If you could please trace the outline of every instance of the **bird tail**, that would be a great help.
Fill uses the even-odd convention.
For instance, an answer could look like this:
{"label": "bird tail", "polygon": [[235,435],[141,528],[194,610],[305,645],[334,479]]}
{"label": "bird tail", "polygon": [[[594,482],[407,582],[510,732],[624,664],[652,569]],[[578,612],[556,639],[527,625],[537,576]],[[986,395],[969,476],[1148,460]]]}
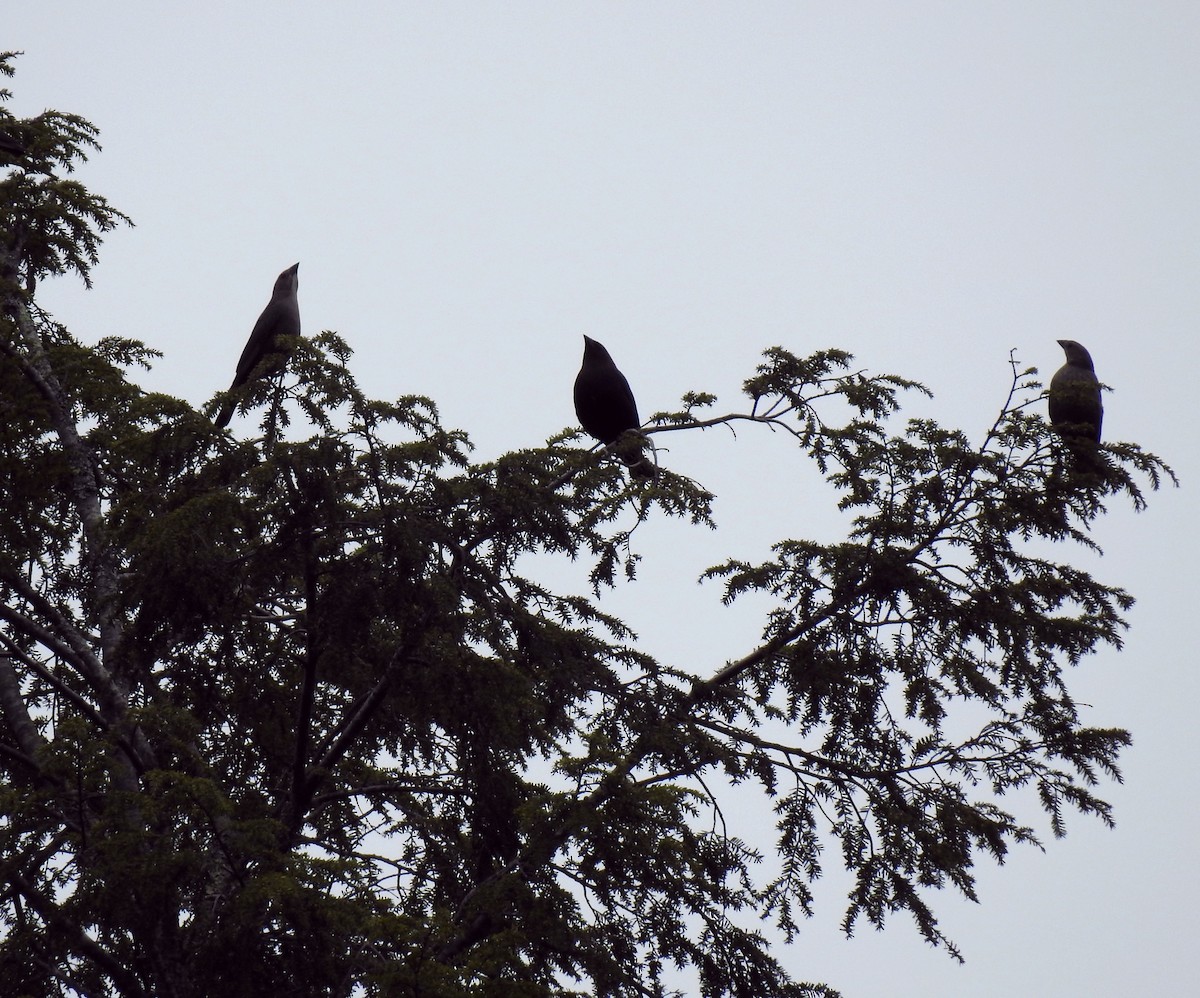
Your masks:
{"label": "bird tail", "polygon": [[1107,471],[1107,465],[1098,444],[1089,438],[1077,438],[1065,440],[1072,472],[1077,474],[1100,475]]}
{"label": "bird tail", "polygon": [[1106,475],[1109,468],[1091,425],[1083,426],[1084,432],[1077,432],[1074,427],[1059,425],[1055,429],[1060,441],[1056,463],[1059,470],[1067,472],[1071,477],[1077,479],[1084,475],[1083,484],[1087,484],[1087,478]]}
{"label": "bird tail", "polygon": [[236,401],[229,399],[222,407],[215,421],[216,428],[223,428],[228,425],[236,408]]}

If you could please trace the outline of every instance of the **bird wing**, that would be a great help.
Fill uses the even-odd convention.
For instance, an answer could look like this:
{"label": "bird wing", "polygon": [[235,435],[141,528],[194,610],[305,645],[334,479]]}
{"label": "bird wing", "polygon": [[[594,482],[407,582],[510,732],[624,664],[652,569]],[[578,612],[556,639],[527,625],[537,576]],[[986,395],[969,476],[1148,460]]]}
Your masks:
{"label": "bird wing", "polygon": [[576,380],[574,393],[576,412],[582,426],[590,435],[606,444],[611,444],[626,429],[637,428],[640,424],[635,400],[627,379],[614,365],[598,367],[584,366]]}
{"label": "bird wing", "polygon": [[257,320],[239,360],[231,390],[245,383],[267,354],[273,351],[278,336],[285,335],[299,335],[299,318],[294,299],[271,300]]}
{"label": "bird wing", "polygon": [[1051,423],[1056,426],[1060,425],[1082,427],[1086,425],[1093,428],[1095,441],[1100,440],[1103,411],[1099,382],[1091,371],[1076,366],[1068,365],[1060,369],[1051,380],[1048,401],[1048,409]]}

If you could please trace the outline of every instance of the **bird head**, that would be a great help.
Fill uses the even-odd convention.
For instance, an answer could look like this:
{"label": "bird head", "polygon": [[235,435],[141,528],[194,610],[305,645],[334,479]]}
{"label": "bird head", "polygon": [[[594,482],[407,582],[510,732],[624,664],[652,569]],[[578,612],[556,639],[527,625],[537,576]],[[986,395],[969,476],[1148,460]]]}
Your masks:
{"label": "bird head", "polygon": [[595,363],[613,363],[610,355],[606,348],[599,342],[589,337],[585,334],[583,338],[585,339],[584,361],[591,361]]}
{"label": "bird head", "polygon": [[1072,365],[1084,368],[1090,371],[1094,371],[1094,366],[1088,350],[1075,340],[1057,340],[1058,344],[1063,348],[1067,362]]}
{"label": "bird head", "polygon": [[279,297],[293,294],[298,288],[298,272],[299,262],[288,268],[279,275],[275,283],[273,293],[273,297]]}

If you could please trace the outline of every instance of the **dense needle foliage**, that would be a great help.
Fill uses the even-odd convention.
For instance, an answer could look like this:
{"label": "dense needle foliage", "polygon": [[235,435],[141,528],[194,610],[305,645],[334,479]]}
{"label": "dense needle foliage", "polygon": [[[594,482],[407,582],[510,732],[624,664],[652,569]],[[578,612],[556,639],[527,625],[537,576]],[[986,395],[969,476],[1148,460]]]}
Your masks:
{"label": "dense needle foliage", "polygon": [[[443,427],[431,399],[370,400],[357,389],[345,344],[332,332],[301,340],[283,379],[248,384],[240,397],[265,415],[257,440],[216,430],[207,414],[130,380],[155,354],[131,339],[87,344],[37,306],[37,282],[64,273],[87,280],[103,235],[127,219],[64,174],[96,143],[90,123],[56,111],[20,121],[0,107],[9,153],[0,180],[0,995],[663,995],[678,987],[747,998],[834,993],[789,979],[767,937],[792,937],[830,856],[854,874],[845,927],[908,911],[928,941],[948,946],[930,906],[934,889],[949,885],[972,897],[974,861],[1035,839],[1032,827],[997,804],[1005,792],[1032,787],[1058,835],[1069,810],[1111,819],[1096,782],[1115,776],[1125,731],[1086,728],[1066,687],[1067,670],[1102,645],[1119,646],[1130,596],[1069,564],[1111,496],[1140,506],[1170,469],[1132,444],[1106,444],[1097,474],[1073,473],[1045,423],[1036,372],[1013,367],[1010,397],[982,437],[895,415],[913,381],[861,371],[838,349],[802,357],[775,346],[745,383],[746,407],[718,416],[712,395],[688,395],[680,411],[655,417],[653,435],[729,423],[773,430],[780,460],[815,463],[852,526],[837,544],[784,537],[763,564],[731,560],[710,569],[732,601],[751,591],[772,598],[760,644],[709,676],[650,659],[594,600],[636,566],[635,524],[666,516],[712,526],[706,489],[666,469],[644,481],[568,433],[489,463],[473,463],[466,434]],[[769,863],[715,817],[733,784],[757,786],[779,816]],[[585,559],[593,594],[551,592],[524,570],[544,559]]]}

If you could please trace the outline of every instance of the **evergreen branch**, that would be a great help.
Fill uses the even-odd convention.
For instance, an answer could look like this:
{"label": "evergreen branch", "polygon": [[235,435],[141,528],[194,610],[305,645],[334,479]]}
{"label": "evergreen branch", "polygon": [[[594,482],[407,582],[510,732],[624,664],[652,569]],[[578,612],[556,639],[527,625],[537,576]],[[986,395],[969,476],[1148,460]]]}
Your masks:
{"label": "evergreen branch", "polygon": [[38,890],[19,872],[10,869],[7,876],[10,884],[51,930],[65,940],[82,956],[96,964],[109,978],[124,998],[150,998],[150,994],[144,989],[133,974],[118,960],[87,934],[74,918],[66,916],[57,904]]}
{"label": "evergreen branch", "polygon": [[[6,343],[0,343],[0,348],[17,363],[22,373],[45,401],[56,434],[63,447],[69,469],[70,491],[82,528],[86,562],[94,575],[94,608],[100,627],[101,659],[106,662],[113,662],[122,630],[117,609],[119,590],[115,553],[107,542],[101,503],[101,473],[95,456],[80,435],[73,419],[67,399],[24,301],[14,290],[8,290],[3,294],[4,310],[13,316],[25,350],[19,352]],[[125,711],[125,693],[110,679],[106,706],[114,720]],[[109,679],[103,673],[97,672],[96,679]]]}
{"label": "evergreen branch", "polygon": [[21,629],[55,656],[70,664],[86,679],[98,688],[102,688],[107,677],[105,668],[93,652],[87,635],[81,632],[63,612],[9,565],[0,561],[0,580],[12,589],[56,629],[61,638],[7,607],[0,607],[0,612],[7,610],[14,615],[12,622],[15,626],[18,616],[22,620]]}
{"label": "evergreen branch", "polygon": [[70,703],[102,731],[108,728],[108,723],[89,701],[65,683],[36,659],[21,652],[15,643],[5,635],[0,635],[0,642],[9,650],[0,653],[0,657],[16,658],[37,675],[61,696]]}

